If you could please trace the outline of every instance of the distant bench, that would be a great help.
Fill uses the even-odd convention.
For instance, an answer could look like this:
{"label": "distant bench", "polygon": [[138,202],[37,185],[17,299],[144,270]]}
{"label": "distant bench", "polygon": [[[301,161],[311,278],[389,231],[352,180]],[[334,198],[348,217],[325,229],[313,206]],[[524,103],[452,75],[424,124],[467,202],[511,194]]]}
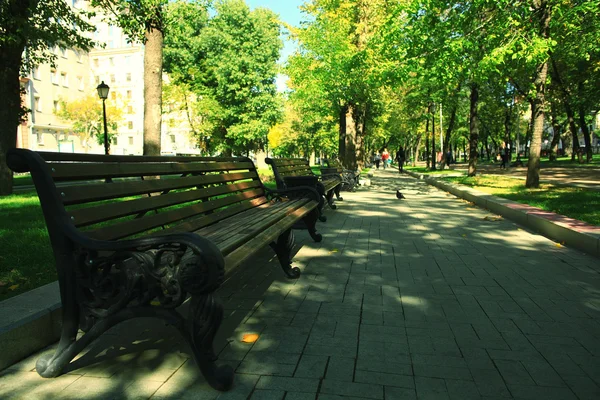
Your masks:
{"label": "distant bench", "polygon": [[[321,175],[338,174],[341,178],[342,182],[341,189],[350,191],[354,191],[359,182],[360,172],[351,170],[344,168],[338,160],[333,158],[329,159],[326,158],[322,160],[324,166],[321,169]],[[336,194],[339,200],[339,189]]]}
{"label": "distant bench", "polygon": [[[175,326],[190,345],[194,358],[209,384],[219,390],[227,390],[233,382],[233,370],[228,366],[216,366],[212,340],[223,318],[223,307],[212,294],[232,270],[268,244],[273,248],[285,273],[292,278],[299,277],[300,269],[291,267],[291,251],[294,243],[293,226],[302,220],[315,242],[322,240],[315,227],[319,214],[318,207],[321,197],[313,187],[296,187],[285,190],[265,190],[251,160],[244,158],[164,157],[118,156],[34,152],[22,149],[11,149],[7,155],[7,164],[14,172],[30,172],[39,197],[55,258],[60,287],[63,315],[61,340],[55,353],[39,359],[35,368],[42,377],[58,377],[75,356],[110,327],[122,321],[137,317],[158,317]],[[186,319],[176,310],[190,294],[190,313]],[[31,251],[47,243],[31,243]],[[86,333],[76,340],[79,328]]]}
{"label": "distant bench", "polygon": [[[322,195],[327,203],[332,209],[336,209],[333,198],[334,194],[339,195],[339,191],[343,182],[341,178],[338,174],[331,174],[318,176],[314,174],[307,159],[301,158],[266,158],[266,163],[272,166],[277,186],[280,189],[292,188],[299,185],[305,186],[306,185],[313,187]],[[319,209],[322,213],[323,202]],[[321,220],[326,220],[322,215]]]}

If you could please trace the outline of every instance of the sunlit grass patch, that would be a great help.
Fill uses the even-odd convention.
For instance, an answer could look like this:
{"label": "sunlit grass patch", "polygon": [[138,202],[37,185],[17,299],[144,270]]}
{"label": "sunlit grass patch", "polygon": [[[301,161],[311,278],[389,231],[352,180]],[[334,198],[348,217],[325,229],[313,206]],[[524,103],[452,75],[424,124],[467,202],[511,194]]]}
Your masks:
{"label": "sunlit grass patch", "polygon": [[539,208],[543,210],[557,213],[595,225],[600,225],[600,191],[595,191],[583,188],[558,186],[550,184],[541,184],[539,188],[525,188],[525,180],[500,176],[480,175],[473,177],[444,177],[443,180],[473,187],[478,190],[507,199]]}

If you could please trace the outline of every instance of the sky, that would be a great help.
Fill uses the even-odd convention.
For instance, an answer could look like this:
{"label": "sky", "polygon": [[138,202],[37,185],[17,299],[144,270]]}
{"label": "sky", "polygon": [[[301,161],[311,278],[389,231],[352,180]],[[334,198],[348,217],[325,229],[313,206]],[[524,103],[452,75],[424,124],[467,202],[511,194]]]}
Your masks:
{"label": "sky", "polygon": [[[304,0],[246,0],[246,3],[252,10],[258,7],[267,8],[278,14],[281,20],[293,26],[299,26],[303,17],[298,7],[304,3]],[[288,56],[294,52],[295,46],[292,41],[288,40],[284,37],[281,38],[284,40],[284,46],[281,53],[280,63],[284,63]],[[277,86],[279,91],[284,91],[286,88],[285,83],[287,77],[281,75],[277,77]]]}

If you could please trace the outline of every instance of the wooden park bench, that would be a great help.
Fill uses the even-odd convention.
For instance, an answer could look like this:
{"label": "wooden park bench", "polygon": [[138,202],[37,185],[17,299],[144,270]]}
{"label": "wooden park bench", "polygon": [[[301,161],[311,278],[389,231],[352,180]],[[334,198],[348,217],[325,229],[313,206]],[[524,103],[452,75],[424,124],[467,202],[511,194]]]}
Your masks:
{"label": "wooden park bench", "polygon": [[322,161],[324,167],[321,167],[321,174],[324,175],[333,174],[337,174],[341,177],[342,183],[339,189],[336,193],[338,200],[342,200],[339,196],[339,190],[340,190],[354,191],[359,182],[360,172],[347,169],[345,169],[342,165],[337,159],[333,158],[329,159],[325,158]]}
{"label": "wooden park bench", "polygon": [[[335,192],[339,193],[342,183],[340,176],[336,174],[323,175],[320,177],[314,174],[307,159],[301,158],[266,158],[266,163],[272,167],[278,189],[285,189],[297,186],[310,186],[315,188],[324,198],[327,203],[332,209],[336,209],[333,198]],[[320,205],[319,210],[322,214],[323,202]],[[321,215],[320,219],[323,221],[327,219]]]}
{"label": "wooden park bench", "polygon": [[[292,226],[303,221],[314,241],[322,240],[315,228],[321,196],[311,187],[297,187],[286,190],[266,190],[262,184],[252,160],[244,158],[114,156],[34,152],[22,149],[11,149],[7,155],[7,164],[14,172],[30,172],[40,201],[54,254],[60,289],[63,315],[61,338],[55,353],[39,358],[36,368],[42,377],[56,377],[85,347],[115,324],[136,317],[157,317],[175,326],[190,345],[195,360],[209,384],[219,390],[227,390],[233,382],[233,370],[228,366],[216,366],[212,340],[223,318],[223,307],[212,294],[232,270],[268,244],[273,248],[285,273],[291,278],[297,278],[301,272],[290,264],[294,240]],[[186,319],[176,308],[185,302],[189,304],[189,313]],[[46,243],[32,243],[32,251]],[[85,333],[77,340],[79,328]]]}

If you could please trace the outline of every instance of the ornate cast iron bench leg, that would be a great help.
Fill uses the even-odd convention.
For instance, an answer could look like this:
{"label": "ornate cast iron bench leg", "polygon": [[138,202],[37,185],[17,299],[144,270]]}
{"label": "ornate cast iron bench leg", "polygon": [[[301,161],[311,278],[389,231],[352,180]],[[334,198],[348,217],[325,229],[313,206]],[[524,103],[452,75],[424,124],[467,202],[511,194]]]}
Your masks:
{"label": "ornate cast iron bench leg", "polygon": [[294,234],[291,228],[281,234],[278,238],[276,242],[271,242],[270,245],[276,253],[277,256],[283,270],[289,278],[295,279],[299,277],[301,272],[298,267],[292,267],[291,262],[292,250],[294,243],[295,239]]}
{"label": "ornate cast iron bench leg", "polygon": [[334,192],[337,200],[339,201],[343,201],[343,197],[340,196],[340,192],[342,187],[342,184],[335,186]]}
{"label": "ornate cast iron bench leg", "polygon": [[232,386],[234,377],[234,370],[228,365],[217,366],[215,362],[217,358],[214,353],[213,344],[213,340],[220,325],[223,318],[223,308],[219,301],[211,294],[205,294],[203,295],[192,295],[187,324],[187,331],[186,338],[192,350],[193,357],[210,386],[220,391],[226,391]]}

